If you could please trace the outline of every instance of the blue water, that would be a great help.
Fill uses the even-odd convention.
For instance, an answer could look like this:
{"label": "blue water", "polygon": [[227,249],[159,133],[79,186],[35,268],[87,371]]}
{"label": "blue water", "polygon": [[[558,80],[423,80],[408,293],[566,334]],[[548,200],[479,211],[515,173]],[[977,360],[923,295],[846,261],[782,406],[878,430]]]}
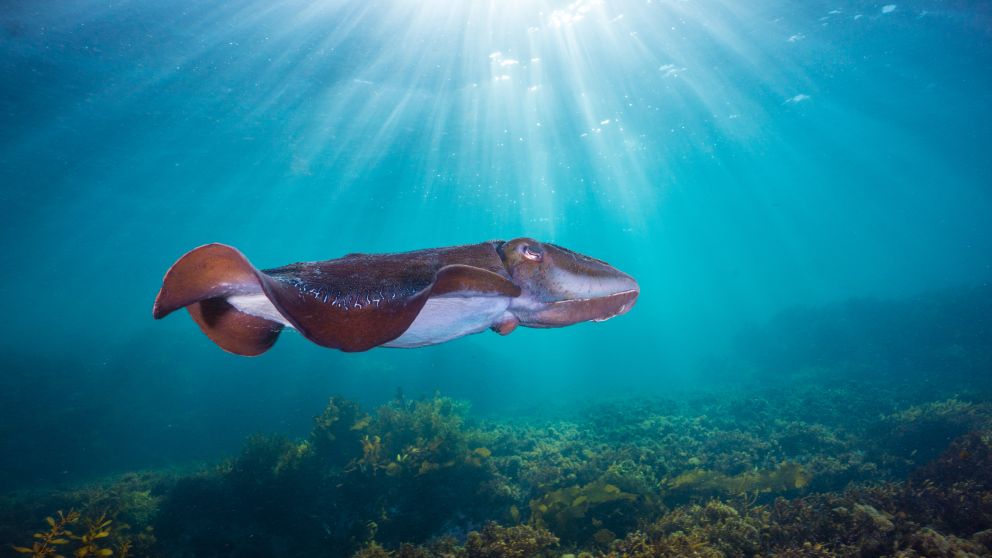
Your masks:
{"label": "blue water", "polygon": [[[749,2],[656,0],[347,2],[7,0],[0,11],[0,308],[0,473],[10,487],[64,481],[136,468],[178,465],[230,455],[254,431],[302,435],[333,393],[373,404],[391,399],[397,387],[412,395],[440,393],[469,401],[478,414],[504,416],[615,396],[661,394],[714,381],[701,372],[713,362],[732,358],[742,334],[793,308],[817,308],[854,299],[904,300],[922,293],[987,285],[992,272],[992,21],[988,2],[910,1]],[[166,268],[184,252],[209,241],[236,245],[260,268],[363,252],[404,250],[533,236],[607,261],[639,279],[642,295],[633,311],[612,321],[553,330],[519,330],[504,338],[486,333],[430,348],[342,354],[286,333],[266,355],[250,360],[221,352],[183,314],[153,322],[150,308]]]}

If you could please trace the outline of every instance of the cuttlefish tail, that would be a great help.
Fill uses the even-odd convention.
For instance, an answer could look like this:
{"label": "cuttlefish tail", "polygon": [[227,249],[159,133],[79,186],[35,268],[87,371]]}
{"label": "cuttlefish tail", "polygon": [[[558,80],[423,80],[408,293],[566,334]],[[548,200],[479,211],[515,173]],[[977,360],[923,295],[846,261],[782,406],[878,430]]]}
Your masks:
{"label": "cuttlefish tail", "polygon": [[178,309],[185,307],[204,333],[222,349],[238,355],[253,356],[262,354],[274,344],[284,326],[280,323],[241,312],[226,300],[230,296],[262,293],[262,278],[259,271],[235,248],[220,244],[209,244],[196,248],[183,256],[167,271],[153,307],[153,317],[158,320]]}

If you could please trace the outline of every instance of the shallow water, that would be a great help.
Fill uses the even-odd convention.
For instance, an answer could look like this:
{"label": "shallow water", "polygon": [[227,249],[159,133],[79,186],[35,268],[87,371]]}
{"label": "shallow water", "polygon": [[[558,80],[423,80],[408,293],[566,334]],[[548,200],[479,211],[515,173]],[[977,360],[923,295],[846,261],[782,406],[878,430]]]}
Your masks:
{"label": "shallow water", "polygon": [[[395,398],[441,395],[470,403],[473,417],[565,416],[606,400],[711,392],[730,399],[758,385],[827,386],[836,378],[893,383],[889,412],[965,394],[976,406],[988,401],[990,328],[987,312],[992,258],[992,21],[987,3],[923,1],[905,3],[664,1],[352,2],[60,2],[11,0],[0,11],[0,308],[7,317],[0,344],[0,489],[61,486],[134,470],[191,467],[237,454],[249,433],[262,432],[304,437],[332,394],[344,395],[369,409]],[[430,348],[346,354],[323,349],[289,332],[263,357],[248,359],[222,353],[183,314],[153,322],[150,308],[166,268],[187,250],[212,241],[235,245],[261,268],[363,252],[392,252],[525,236],[546,240],[610,262],[638,279],[642,293],[633,311],[610,321],[552,330],[520,329],[503,338],[487,332]]]}

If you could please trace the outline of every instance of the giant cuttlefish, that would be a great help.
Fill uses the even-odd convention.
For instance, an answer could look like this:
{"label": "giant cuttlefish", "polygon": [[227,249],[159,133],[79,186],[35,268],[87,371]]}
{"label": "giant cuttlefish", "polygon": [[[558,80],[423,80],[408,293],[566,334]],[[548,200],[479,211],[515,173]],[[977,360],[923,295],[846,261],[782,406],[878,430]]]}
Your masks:
{"label": "giant cuttlefish", "polygon": [[292,327],[316,344],[345,351],[364,351],[378,346],[407,348],[434,345],[490,328],[505,336],[519,325],[530,327],[561,327],[585,321],[602,321],[629,311],[639,295],[639,286],[633,278],[602,261],[553,245],[526,238],[485,243],[388,254],[351,254],[334,260],[300,263],[259,271],[237,249],[221,244],[203,245],[182,256],[166,273],[152,312],[157,320],[184,306],[207,336],[226,351],[251,357],[269,350],[284,327]]}

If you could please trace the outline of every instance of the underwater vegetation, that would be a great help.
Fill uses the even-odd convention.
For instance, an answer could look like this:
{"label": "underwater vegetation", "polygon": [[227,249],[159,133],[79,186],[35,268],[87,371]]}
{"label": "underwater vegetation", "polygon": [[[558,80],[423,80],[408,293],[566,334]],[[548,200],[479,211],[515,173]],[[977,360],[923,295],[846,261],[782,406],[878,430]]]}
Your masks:
{"label": "underwater vegetation", "polygon": [[[95,483],[52,493],[33,492],[8,495],[0,500],[0,534],[15,547],[31,551],[18,550],[20,554],[43,556],[141,556],[152,555],[154,546],[153,523],[158,513],[161,494],[173,485],[174,478],[171,473],[157,472],[140,474],[129,473],[106,482]],[[35,532],[34,527],[43,523],[47,526],[49,532]],[[32,544],[16,544],[16,540],[34,538]],[[40,542],[48,544],[41,547],[36,546]]]}
{"label": "underwater vegetation", "polygon": [[579,486],[572,486],[554,491],[530,502],[531,522],[538,527],[547,527],[567,540],[613,540],[616,531],[626,531],[636,526],[638,519],[652,510],[644,508],[647,503],[638,495],[624,492],[617,486],[601,480]]}
{"label": "underwater vegetation", "polygon": [[748,471],[734,475],[700,469],[687,472],[665,481],[664,486],[666,493],[674,498],[680,493],[690,495],[703,495],[707,494],[717,497],[747,496],[752,495],[756,497],[761,494],[770,493],[784,493],[794,490],[800,490],[809,484],[810,476],[801,465],[794,463],[783,463],[774,469]]}
{"label": "underwater vegetation", "polygon": [[53,557],[61,558],[63,549],[73,547],[72,555],[77,558],[118,556],[127,557],[132,543],[126,539],[120,541],[116,549],[110,546],[111,525],[113,521],[107,518],[106,511],[96,518],[86,518],[83,534],[79,535],[68,529],[81,521],[81,515],[74,510],[64,514],[60,509],[55,516],[49,516],[44,519],[50,529],[46,532],[38,532],[33,535],[35,540],[30,547],[12,546],[15,552],[37,558]]}
{"label": "underwater vegetation", "polygon": [[[865,382],[761,389],[730,394],[696,393],[663,398],[604,402],[577,408],[575,415],[513,422],[473,421],[466,404],[440,395],[413,400],[401,397],[368,412],[340,396],[331,399],[305,439],[256,435],[247,440],[240,455],[216,466],[189,473],[145,473],[65,491],[7,495],[0,506],[0,532],[13,554],[99,556],[334,556],[422,558],[748,556],[992,556],[992,407],[981,401],[964,401],[935,390],[936,401],[920,401],[918,393],[893,384]],[[879,413],[878,405],[806,406],[795,404],[818,393],[827,400],[890,401],[895,411]],[[57,509],[80,510],[44,518],[51,530],[33,535],[32,526]],[[941,444],[936,455],[920,458]]]}
{"label": "underwater vegetation", "polygon": [[[157,538],[179,542],[172,548],[191,549],[185,555],[342,555],[371,540],[394,545],[406,541],[422,541],[459,523],[487,520],[492,509],[505,507],[506,498],[496,490],[497,476],[482,432],[463,427],[465,405],[447,398],[436,397],[415,401],[397,399],[367,415],[353,402],[334,397],[316,421],[307,440],[296,441],[278,437],[256,436],[247,441],[241,455],[213,471],[180,480],[163,501],[155,529]],[[242,536],[245,531],[255,534],[251,541]]]}

